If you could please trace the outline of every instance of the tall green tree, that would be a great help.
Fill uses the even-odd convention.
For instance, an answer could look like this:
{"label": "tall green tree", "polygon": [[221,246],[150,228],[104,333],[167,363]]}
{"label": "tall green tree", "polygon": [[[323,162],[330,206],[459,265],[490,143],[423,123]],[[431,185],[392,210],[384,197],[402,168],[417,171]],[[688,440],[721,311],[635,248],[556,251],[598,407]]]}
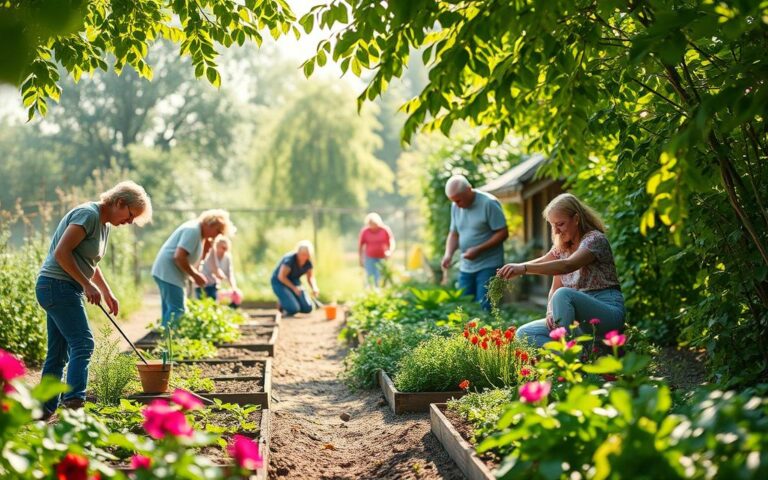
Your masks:
{"label": "tall green tree", "polygon": [[[429,66],[429,83],[418,97],[406,105],[405,139],[421,128],[438,129],[448,134],[456,121],[466,120],[485,129],[476,153],[514,133],[527,137],[530,149],[549,154],[551,173],[573,174],[607,160],[617,182],[630,182],[634,193],[639,181],[646,192],[635,199],[643,205],[641,217],[635,219],[640,235],[659,225],[665,225],[676,245],[695,257],[698,269],[693,289],[701,289],[704,297],[725,295],[724,299],[673,305],[671,316],[686,315],[695,320],[696,344],[705,347],[734,373],[763,370],[768,363],[768,171],[768,65],[764,59],[768,43],[768,4],[744,0],[709,1],[705,0],[520,0],[504,2],[485,0],[470,2],[415,0],[376,1],[339,0],[311,11],[299,21],[307,31],[317,26],[334,32],[304,67],[310,74],[314,64],[330,57],[358,76],[368,68],[374,72],[359,100],[372,99],[384,91],[393,78],[401,76],[412,51],[423,50],[422,61]],[[743,353],[737,341],[748,333],[756,339],[755,347]],[[628,180],[628,172],[640,171],[643,177]]]}
{"label": "tall green tree", "polygon": [[260,193],[267,204],[278,206],[315,205],[329,207],[358,207],[366,205],[366,192],[379,189],[391,190],[393,175],[389,167],[373,155],[382,140],[374,133],[377,126],[372,108],[364,108],[359,114],[355,108],[354,94],[343,83],[315,82],[303,87],[291,101],[277,112],[273,130],[266,136],[267,142],[256,154],[256,168],[264,183]]}

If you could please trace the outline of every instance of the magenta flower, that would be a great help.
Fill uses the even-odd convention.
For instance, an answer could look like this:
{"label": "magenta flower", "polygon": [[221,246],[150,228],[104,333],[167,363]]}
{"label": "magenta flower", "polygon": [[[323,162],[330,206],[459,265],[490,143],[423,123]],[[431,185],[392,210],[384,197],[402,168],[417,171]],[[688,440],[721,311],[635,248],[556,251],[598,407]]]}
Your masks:
{"label": "magenta flower", "polygon": [[591,325],[595,326],[600,324],[600,320],[597,318],[593,318],[589,321],[590,325]]}
{"label": "magenta flower", "polygon": [[186,411],[199,409],[203,407],[203,402],[198,398],[189,392],[185,390],[177,388],[172,394],[171,401]]}
{"label": "magenta flower", "polygon": [[136,454],[131,457],[131,468],[135,470],[142,469],[149,470],[152,462],[151,458],[138,454]]}
{"label": "magenta flower", "polygon": [[532,370],[528,367],[524,367],[520,369],[520,373],[523,377],[527,377],[531,375],[532,374]]}
{"label": "magenta flower", "polygon": [[626,336],[620,333],[616,330],[612,330],[607,333],[603,342],[607,345],[613,347],[618,347],[623,346],[626,342]]}
{"label": "magenta flower", "polygon": [[574,347],[577,343],[577,341],[575,340],[569,340],[566,345],[566,349],[570,349]]}
{"label": "magenta flower", "polygon": [[535,403],[541,400],[547,396],[551,389],[551,383],[547,381],[543,382],[537,381],[533,381],[525,384],[519,388],[520,397],[521,401],[529,403]]}
{"label": "magenta flower", "polygon": [[143,411],[143,415],[145,420],[143,425],[148,434],[156,439],[161,439],[168,435],[175,437],[185,436],[186,437],[192,436],[193,430],[183,413],[177,409],[169,405],[167,401],[159,399],[151,402]]}
{"label": "magenta flower", "polygon": [[567,333],[565,328],[564,327],[560,327],[553,330],[549,333],[550,338],[551,338],[556,341],[559,341],[565,338],[566,334]]}
{"label": "magenta flower", "polygon": [[0,383],[3,387],[3,392],[8,393],[14,391],[13,387],[8,382],[24,375],[25,373],[25,367],[22,361],[12,354],[0,348]]}
{"label": "magenta flower", "polygon": [[255,470],[263,466],[264,460],[262,455],[259,450],[259,444],[251,439],[242,435],[236,434],[227,448],[228,453],[232,456],[240,467],[250,470]]}

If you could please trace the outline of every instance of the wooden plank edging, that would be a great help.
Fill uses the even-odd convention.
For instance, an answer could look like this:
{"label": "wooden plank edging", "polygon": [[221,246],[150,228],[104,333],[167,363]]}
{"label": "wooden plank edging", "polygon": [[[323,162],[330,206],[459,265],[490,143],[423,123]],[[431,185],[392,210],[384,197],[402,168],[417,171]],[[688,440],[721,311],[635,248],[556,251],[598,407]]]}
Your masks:
{"label": "wooden plank edging", "polygon": [[431,431],[438,439],[450,457],[451,457],[468,480],[494,480],[496,478],[491,470],[477,455],[473,446],[462,437],[444,414],[442,410],[446,409],[446,404],[442,403],[439,403],[430,405],[430,415]]}
{"label": "wooden plank edging", "polygon": [[444,403],[453,398],[460,398],[467,393],[463,391],[439,392],[402,392],[398,391],[389,375],[383,370],[377,371],[377,381],[393,413],[397,414],[401,414],[409,412],[429,412],[431,403]]}

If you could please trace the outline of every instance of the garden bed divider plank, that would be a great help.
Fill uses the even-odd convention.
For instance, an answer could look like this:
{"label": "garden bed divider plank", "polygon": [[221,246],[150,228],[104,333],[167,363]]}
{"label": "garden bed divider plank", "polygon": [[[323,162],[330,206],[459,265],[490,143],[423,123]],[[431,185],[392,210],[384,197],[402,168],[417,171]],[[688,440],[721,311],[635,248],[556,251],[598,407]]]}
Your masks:
{"label": "garden bed divider plank", "polygon": [[[271,434],[270,411],[266,409],[262,409],[259,436],[259,451],[263,458],[263,463],[262,467],[256,470],[256,479],[261,480],[268,480],[269,459],[271,439]],[[114,469],[128,475],[136,471],[128,466],[119,466]],[[231,462],[226,464],[216,464],[219,468],[228,469],[235,468],[235,463]]]}
{"label": "garden bed divider plank", "polygon": [[443,412],[446,407],[446,403],[437,403],[430,405],[430,415],[431,431],[438,439],[448,454],[454,461],[464,474],[468,480],[495,480],[495,476],[485,463],[478,457],[473,446],[463,438],[459,432],[453,426]]}
{"label": "garden bed divider plank", "polygon": [[444,403],[450,399],[463,397],[467,393],[463,391],[441,392],[401,392],[397,390],[388,374],[382,370],[378,370],[377,375],[378,383],[381,388],[387,402],[394,413],[399,414],[410,412],[429,412],[431,403]]}
{"label": "garden bed divider plank", "polygon": [[[251,361],[253,367],[257,362],[265,363],[263,383],[263,392],[257,392],[237,393],[215,392],[193,392],[204,400],[208,400],[211,405],[216,398],[224,403],[232,403],[240,405],[258,405],[264,410],[270,409],[272,384],[271,380],[272,370],[272,358],[267,358],[264,360]],[[141,403],[148,403],[155,399],[170,399],[171,393],[157,394],[147,394],[139,393],[139,394],[128,396],[127,399],[137,401]],[[252,376],[224,376],[220,377],[209,377],[215,380],[251,380],[260,378]],[[243,363],[247,361],[236,361],[239,363]]]}
{"label": "garden bed divider plank", "polygon": [[279,330],[277,326],[274,326],[268,341],[265,343],[218,343],[214,345],[219,348],[240,348],[256,352],[267,352],[270,357],[274,356],[275,348]]}
{"label": "garden bed divider plank", "polygon": [[270,310],[251,310],[242,312],[246,318],[246,322],[242,325],[247,326],[275,326],[280,324],[282,320],[282,315],[280,311],[276,310],[268,311]]}

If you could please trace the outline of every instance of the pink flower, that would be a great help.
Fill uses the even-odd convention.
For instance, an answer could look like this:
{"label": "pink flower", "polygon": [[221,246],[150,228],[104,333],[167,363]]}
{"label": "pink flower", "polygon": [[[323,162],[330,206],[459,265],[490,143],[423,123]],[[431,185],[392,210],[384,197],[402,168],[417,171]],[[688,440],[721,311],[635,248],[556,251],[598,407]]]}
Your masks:
{"label": "pink flower", "polygon": [[551,384],[547,381],[543,382],[533,381],[525,384],[519,388],[519,390],[521,401],[529,403],[535,403],[541,400],[547,396],[551,389]]}
{"label": "pink flower", "polygon": [[171,398],[172,402],[180,406],[184,411],[200,409],[204,406],[201,400],[189,392],[185,390],[177,388],[173,393]]}
{"label": "pink flower", "polygon": [[131,457],[131,468],[136,470],[141,469],[149,470],[152,462],[151,458],[138,454],[136,454]]}
{"label": "pink flower", "polygon": [[532,370],[528,367],[527,366],[520,369],[520,375],[524,376],[522,377],[527,377],[531,375],[532,374]]}
{"label": "pink flower", "polygon": [[589,321],[590,325],[591,325],[595,326],[600,324],[600,320],[597,318],[593,318]]}
{"label": "pink flower", "polygon": [[603,342],[607,345],[613,347],[618,347],[623,346],[626,342],[626,336],[620,333],[616,330],[612,330],[607,333]]}
{"label": "pink flower", "polygon": [[559,341],[565,338],[566,334],[567,333],[565,328],[564,327],[560,327],[553,330],[549,333],[550,338],[551,338],[556,341]]}
{"label": "pink flower", "polygon": [[577,343],[577,341],[575,340],[569,340],[566,345],[566,349],[570,349],[574,347]]}
{"label": "pink flower", "polygon": [[183,413],[177,409],[169,405],[167,401],[159,399],[151,402],[143,411],[143,415],[145,420],[143,425],[148,434],[156,439],[163,439],[166,435],[175,436],[192,436],[193,430]]}
{"label": "pink flower", "polygon": [[3,392],[8,393],[14,391],[13,387],[7,383],[25,374],[25,367],[22,361],[12,354],[0,348],[0,383],[3,387]]}
{"label": "pink flower", "polygon": [[255,470],[263,466],[264,459],[259,450],[259,444],[251,439],[242,435],[236,434],[227,448],[228,452],[235,460],[240,467],[250,470]]}

